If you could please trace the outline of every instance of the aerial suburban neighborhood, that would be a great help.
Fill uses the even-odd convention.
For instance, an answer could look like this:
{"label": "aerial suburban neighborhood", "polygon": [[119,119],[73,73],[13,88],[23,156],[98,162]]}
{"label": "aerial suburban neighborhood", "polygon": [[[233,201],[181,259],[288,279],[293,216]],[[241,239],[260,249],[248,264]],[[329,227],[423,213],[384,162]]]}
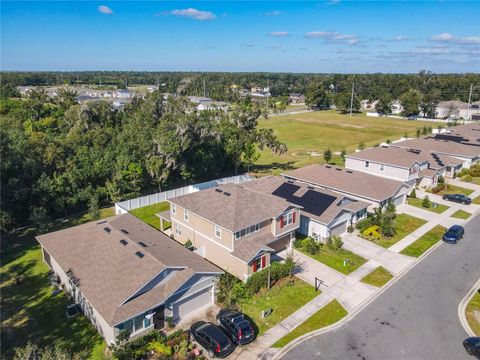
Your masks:
{"label": "aerial suburban neighborhood", "polygon": [[0,359],[14,360],[185,360],[222,358],[244,360],[336,359],[381,360],[480,359],[480,51],[480,3],[467,1],[415,2],[325,0],[315,3],[307,1],[209,2],[163,2],[1,1],[0,102]]}

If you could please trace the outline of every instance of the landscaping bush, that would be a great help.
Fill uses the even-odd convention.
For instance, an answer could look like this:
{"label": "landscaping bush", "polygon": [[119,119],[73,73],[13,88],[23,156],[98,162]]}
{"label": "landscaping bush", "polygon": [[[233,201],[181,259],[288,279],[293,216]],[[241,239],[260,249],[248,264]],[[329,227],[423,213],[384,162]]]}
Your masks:
{"label": "landscaping bush", "polygon": [[353,233],[354,229],[355,229],[353,225],[350,224],[347,228],[347,232],[349,233]]}
{"label": "landscaping bush", "polygon": [[[270,268],[270,280],[271,284],[276,281],[282,278],[292,275],[296,264],[292,257],[288,256],[284,263],[276,262],[271,263]],[[263,288],[267,286],[268,282],[268,277],[269,269],[267,268],[260,271],[254,273],[248,278],[246,283],[245,288],[248,293],[252,295],[258,292]]]}
{"label": "landscaping bush", "polygon": [[327,246],[331,249],[336,251],[336,250],[340,249],[343,245],[343,242],[340,236],[336,235],[329,237],[326,242]]}
{"label": "landscaping bush", "polygon": [[379,230],[379,226],[375,225],[372,226],[364,230],[362,234],[366,237],[372,237],[378,239],[382,238],[378,231]]}
{"label": "landscaping bush", "polygon": [[309,237],[301,241],[301,248],[306,252],[311,255],[319,254],[318,253],[321,245],[311,237]]}
{"label": "landscaping bush", "polygon": [[188,249],[190,249],[192,246],[193,245],[190,239],[189,239],[184,243],[184,247]]}
{"label": "landscaping bush", "polygon": [[417,198],[416,192],[415,188],[413,188],[409,196],[409,197],[414,199]]}
{"label": "landscaping bush", "polygon": [[[119,360],[138,360],[143,359],[149,350],[150,343],[155,342],[161,343],[165,344],[171,336],[167,337],[155,329],[146,334],[132,340],[116,346],[112,347],[113,355]],[[184,333],[184,330],[179,330],[171,335],[178,336]]]}
{"label": "landscaping bush", "polygon": [[158,341],[154,341],[150,343],[149,343],[147,347],[147,351],[152,351],[159,355],[170,356],[172,355],[172,348],[166,344]]}
{"label": "landscaping bush", "polygon": [[464,176],[460,178],[464,181],[468,182],[472,182],[473,180],[472,176],[470,174],[466,174],[468,175],[464,175]]}
{"label": "landscaping bush", "polygon": [[438,179],[438,184],[445,184],[445,179],[441,174]]}
{"label": "landscaping bush", "polygon": [[480,177],[480,164],[473,164],[468,171],[468,174],[473,177]]}
{"label": "landscaping bush", "polygon": [[366,218],[359,221],[355,224],[355,228],[361,232],[362,232],[366,229],[372,226],[372,220],[371,216]]}
{"label": "landscaping bush", "polygon": [[225,307],[229,308],[236,303],[235,290],[235,286],[241,282],[237,277],[227,272],[225,272],[219,276],[217,284],[217,290],[216,294],[217,298],[217,301]]}
{"label": "landscaping bush", "polygon": [[422,207],[426,208],[430,208],[431,207],[431,203],[429,198],[428,195],[424,195],[426,196],[424,197],[422,203]]}
{"label": "landscaping bush", "polygon": [[381,227],[380,229],[383,236],[388,237],[392,237],[395,235],[396,231],[396,225],[392,217],[385,217]]}
{"label": "landscaping bush", "polygon": [[431,192],[434,194],[435,194],[443,190],[446,186],[445,184],[437,184],[436,186],[432,188]]}

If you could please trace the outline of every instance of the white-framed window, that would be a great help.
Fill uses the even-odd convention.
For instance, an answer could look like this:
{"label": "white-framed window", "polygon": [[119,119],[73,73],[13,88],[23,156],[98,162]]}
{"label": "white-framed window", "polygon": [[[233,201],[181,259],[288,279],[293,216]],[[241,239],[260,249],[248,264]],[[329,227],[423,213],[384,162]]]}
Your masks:
{"label": "white-framed window", "polygon": [[287,225],[294,223],[293,222],[293,212],[290,212],[290,213],[283,215],[283,222],[284,226]]}
{"label": "white-framed window", "polygon": [[172,214],[176,215],[176,205],[174,204],[173,203],[171,208]]}
{"label": "white-framed window", "polygon": [[179,235],[181,235],[181,228],[179,224],[175,224],[175,233]]}
{"label": "white-framed window", "polygon": [[235,234],[235,238],[237,239],[242,237],[247,236],[255,232],[259,231],[260,227],[260,223],[253,225],[236,232]]}
{"label": "white-framed window", "polygon": [[365,161],[365,167],[368,168],[369,166],[369,161]]}
{"label": "white-framed window", "polygon": [[189,221],[189,214],[188,210],[184,210],[184,219],[185,221]]}
{"label": "white-framed window", "polygon": [[380,164],[380,171],[384,171],[384,164]]}
{"label": "white-framed window", "polygon": [[215,225],[215,235],[217,238],[221,238],[221,227],[217,225]]}

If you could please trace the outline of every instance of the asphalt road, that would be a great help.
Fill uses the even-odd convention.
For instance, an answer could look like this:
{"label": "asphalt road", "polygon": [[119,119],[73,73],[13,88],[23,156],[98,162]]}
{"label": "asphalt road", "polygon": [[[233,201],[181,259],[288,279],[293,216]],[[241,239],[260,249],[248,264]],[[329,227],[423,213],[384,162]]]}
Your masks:
{"label": "asphalt road", "polygon": [[480,214],[467,224],[465,237],[458,245],[443,244],[431,253],[398,281],[348,322],[334,331],[311,338],[299,344],[284,355],[282,359],[301,360],[305,359],[340,360],[354,359],[363,360],[418,360],[422,359],[473,360],[474,358],[467,355],[461,343],[468,336],[459,320],[457,310],[461,300],[480,277]]}

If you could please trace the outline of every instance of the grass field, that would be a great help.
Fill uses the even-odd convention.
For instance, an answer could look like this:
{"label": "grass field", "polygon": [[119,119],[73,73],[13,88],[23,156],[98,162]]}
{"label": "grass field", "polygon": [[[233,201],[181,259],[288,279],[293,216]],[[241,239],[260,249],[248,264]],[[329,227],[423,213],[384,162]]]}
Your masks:
{"label": "grass field", "polygon": [[[170,203],[166,202],[159,203],[131,210],[130,213],[134,215],[150,225],[154,227],[160,231],[160,218],[156,214],[164,211],[169,209],[169,204]],[[171,224],[169,222],[165,222],[164,229],[169,228]]]}
{"label": "grass field", "polygon": [[381,236],[380,239],[366,239],[373,242],[385,248],[388,248],[396,243],[426,223],[426,221],[406,214],[400,214],[395,217],[396,228],[396,232],[394,236],[390,237]]}
{"label": "grass field", "polygon": [[428,209],[422,206],[423,199],[421,198],[408,198],[407,203],[410,205],[429,211],[437,213],[442,213],[449,208],[448,206],[441,204],[435,203],[437,204],[434,208],[433,203],[431,200],[431,205]]}
{"label": "grass field", "polygon": [[446,187],[445,188],[435,194],[441,196],[445,194],[462,194],[468,196],[472,193],[474,192],[474,190],[449,184],[448,183]]}
{"label": "grass field", "polygon": [[[468,304],[466,308],[466,317],[469,324],[474,333],[478,336],[480,336],[480,320],[478,316],[480,316],[480,292],[476,291],[478,292],[473,296],[471,300]],[[477,317],[475,315],[477,312]]]}
{"label": "grass field", "polygon": [[381,266],[379,266],[363,278],[362,277],[361,282],[374,286],[379,287],[383,286],[385,284],[393,278],[393,275],[389,273],[386,269]]}
{"label": "grass field", "polygon": [[[283,279],[276,283],[273,287],[268,290],[264,289],[250,299],[242,301],[239,305],[242,311],[254,321],[258,328],[258,335],[260,335],[273,326],[277,324],[307,303],[315,297],[320,294],[320,291],[315,291],[314,287],[307,283],[293,276],[291,283],[288,279]],[[261,311],[267,309],[273,309],[271,315],[265,318],[261,318]]]}
{"label": "grass field", "polygon": [[473,205],[474,204],[480,205],[480,196],[477,197],[472,200]]}
{"label": "grass field", "polygon": [[468,219],[472,214],[463,210],[458,210],[458,211],[451,215],[451,217],[462,219]]}
{"label": "grass field", "polygon": [[[416,130],[424,125],[434,127],[436,123],[396,119],[368,117],[360,113],[351,117],[330,110],[274,117],[259,120],[259,128],[272,128],[279,140],[286,143],[288,147],[288,153],[280,156],[273,154],[267,150],[263,151],[253,170],[259,173],[272,173],[277,174],[282,171],[303,166],[314,163],[324,163],[322,152],[329,148],[334,152],[345,150],[352,153],[362,141],[368,147],[388,140],[398,140],[406,131],[409,136],[415,136]],[[332,158],[333,163],[342,164],[341,158],[337,155]]]}
{"label": "grass field", "polygon": [[345,317],[348,313],[337,300],[332,300],[332,301],[319,310],[309,318],[275,343],[273,346],[278,348],[286,345],[293,340],[305,334],[333,324]]}
{"label": "grass field", "polygon": [[[318,253],[313,255],[307,253],[303,251],[306,255],[346,275],[347,275],[354,271],[367,262],[367,260],[360,256],[354,253],[344,249],[333,250],[329,248],[325,245],[323,245]],[[347,259],[348,262],[344,267],[344,263]]]}
{"label": "grass field", "polygon": [[422,236],[410,245],[408,246],[400,252],[401,254],[414,257],[418,257],[439,241],[440,241],[442,237],[446,230],[443,226],[438,225]]}
{"label": "grass field", "polygon": [[[1,325],[2,355],[7,359],[13,357],[13,348],[23,346],[29,341],[37,342],[41,346],[52,345],[57,342],[74,352],[85,350],[89,351],[90,359],[104,359],[103,352],[106,344],[91,324],[85,317],[81,316],[68,320],[65,315],[65,306],[70,300],[62,293],[53,296],[48,277],[48,268],[42,259],[41,249],[35,239],[35,232],[33,228],[29,227],[20,231],[2,237],[0,276],[2,280],[0,287],[2,300]],[[52,231],[80,224],[92,220],[87,214],[77,214],[57,223],[52,226]],[[11,274],[14,267],[22,272],[23,278],[19,284],[15,284]],[[101,217],[114,216],[114,208],[101,209]]]}

